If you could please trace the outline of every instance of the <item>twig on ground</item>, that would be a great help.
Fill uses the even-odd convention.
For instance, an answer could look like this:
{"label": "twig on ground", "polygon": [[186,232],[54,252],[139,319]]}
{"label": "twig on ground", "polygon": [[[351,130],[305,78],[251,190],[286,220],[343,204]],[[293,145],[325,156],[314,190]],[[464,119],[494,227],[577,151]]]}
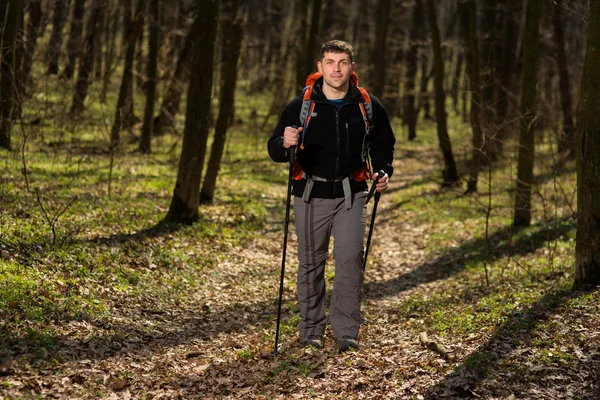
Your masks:
{"label": "twig on ground", "polygon": [[436,342],[428,338],[427,333],[421,332],[419,335],[419,340],[421,344],[427,348],[436,352],[449,361],[454,361],[455,358],[454,351],[449,349],[442,344]]}

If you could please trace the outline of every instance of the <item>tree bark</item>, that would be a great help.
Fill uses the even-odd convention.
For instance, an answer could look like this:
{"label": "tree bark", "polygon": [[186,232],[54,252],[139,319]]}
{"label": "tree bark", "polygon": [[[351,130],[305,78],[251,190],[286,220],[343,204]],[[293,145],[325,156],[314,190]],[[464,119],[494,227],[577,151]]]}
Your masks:
{"label": "tree bark", "polygon": [[470,120],[472,131],[472,156],[469,167],[469,179],[467,185],[467,193],[473,193],[477,192],[477,188],[478,176],[484,155],[483,142],[483,133],[481,125],[481,87],[480,64],[480,57],[477,36],[476,8],[474,0],[468,0],[459,4],[460,14],[462,22],[462,28],[468,48],[467,69],[470,80],[471,95],[470,112]]}
{"label": "tree bark", "polygon": [[146,95],[147,95],[144,118],[140,146],[140,151],[145,154],[151,153],[151,140],[153,132],[153,120],[155,97],[156,97],[157,75],[158,47],[159,21],[159,0],[150,0],[150,12],[148,24],[149,28],[149,38],[148,43],[149,53],[148,62]]}
{"label": "tree bark", "polygon": [[408,128],[408,140],[412,140],[416,139],[417,109],[415,99],[416,78],[418,61],[419,50],[422,46],[424,39],[423,35],[424,31],[425,13],[422,2],[422,0],[415,0],[413,10],[412,24],[409,35],[409,49],[406,62],[406,75],[404,100],[405,106],[404,119]]}
{"label": "tree bark", "polygon": [[166,128],[174,125],[175,118],[179,111],[179,107],[181,96],[189,80],[191,57],[191,49],[194,39],[193,35],[202,29],[198,26],[201,20],[196,18],[187,34],[182,48],[179,54],[175,71],[171,77],[167,91],[164,97],[159,111],[159,115],[154,119],[154,125],[153,136],[163,135]]}
{"label": "tree bark", "polygon": [[[294,46],[295,48],[294,52],[296,57],[295,68],[296,73],[295,84],[291,84],[298,92],[302,90],[305,85],[305,81],[307,76],[304,71],[304,65],[308,64],[309,55],[305,53],[307,42],[307,38],[310,30],[308,18],[309,16],[309,1],[303,0],[297,0],[296,7],[298,7],[295,17],[296,20],[294,25],[295,31],[295,40],[287,39],[288,43],[288,46]],[[272,75],[280,72],[278,64],[272,68]]]}
{"label": "tree bark", "polygon": [[19,27],[19,17],[22,12],[22,0],[14,0],[9,3],[6,13],[6,18],[3,29],[2,38],[0,70],[0,147],[11,150],[12,111],[14,107],[15,97],[14,77],[16,69],[15,49]]}
{"label": "tree bark", "polygon": [[177,178],[172,200],[165,220],[171,222],[190,223],[195,221],[199,218],[198,211],[200,186],[209,130],[209,121],[213,72],[213,59],[218,11],[218,0],[197,0],[199,24],[193,24],[200,29],[193,33],[194,42],[191,49],[192,63],[196,67],[192,69],[188,91],[188,100],[182,148]]}
{"label": "tree bark", "polygon": [[460,115],[459,106],[458,96],[460,83],[462,79],[463,65],[465,57],[465,53],[463,49],[459,49],[457,52],[457,57],[456,64],[454,70],[452,83],[450,93],[452,99],[453,107],[455,114]]}
{"label": "tree bark", "polygon": [[26,39],[24,46],[25,52],[24,52],[21,66],[22,70],[22,78],[23,86],[25,89],[31,84],[31,72],[36,45],[38,36],[39,36],[41,23],[43,14],[42,13],[42,0],[32,0],[29,4],[29,19],[26,28],[26,33],[25,31]]}
{"label": "tree bark", "polygon": [[531,199],[533,179],[534,154],[534,125],[536,112],[538,56],[538,34],[541,11],[541,0],[527,0],[523,50],[523,60],[521,86],[518,163],[513,226],[529,226],[531,222]]}
{"label": "tree bark", "polygon": [[379,98],[383,98],[386,80],[387,44],[388,29],[391,10],[391,0],[378,0],[375,33],[375,45],[373,49],[372,58],[374,68],[372,73],[373,77],[370,79],[373,83],[369,91]]}
{"label": "tree bark", "polygon": [[443,83],[444,75],[444,62],[442,56],[440,33],[438,27],[433,0],[426,0],[426,6],[429,29],[431,35],[434,58],[434,66],[435,106],[437,129],[439,144],[444,160],[443,182],[442,186],[447,187],[452,186],[459,182],[459,178],[453,156],[451,144],[447,129],[447,117],[445,109],[445,96]]}
{"label": "tree bark", "polygon": [[53,28],[48,48],[48,63],[47,74],[58,75],[58,65],[61,52],[62,38],[62,32],[65,20],[65,0],[54,0],[53,17]]}
{"label": "tree bark", "polygon": [[304,86],[305,82],[308,75],[316,70],[316,61],[318,60],[319,50],[317,46],[317,41],[320,36],[320,27],[319,22],[322,3],[322,0],[312,0],[312,11],[310,25],[308,28],[308,35],[303,53],[304,53],[303,65],[297,78],[297,86],[301,91]]}
{"label": "tree bark", "polygon": [[79,60],[78,75],[73,99],[71,109],[71,114],[75,116],[79,115],[84,110],[84,101],[87,96],[90,82],[89,77],[92,71],[94,63],[94,55],[95,51],[94,47],[96,42],[95,37],[101,33],[99,22],[99,17],[100,11],[104,6],[104,0],[96,0],[91,11],[86,28],[85,39],[83,45],[83,51]]}
{"label": "tree bark", "polygon": [[109,84],[113,71],[113,67],[114,55],[116,51],[116,39],[118,32],[118,25],[120,10],[121,7],[116,3],[112,11],[109,15],[107,26],[105,32],[105,42],[106,44],[105,49],[104,64],[102,82],[102,87],[100,95],[100,100],[102,103],[106,103],[106,96]]}
{"label": "tree bark", "polygon": [[61,78],[69,80],[72,78],[74,72],[77,59],[81,55],[83,19],[85,10],[85,0],[74,0],[73,9],[71,18],[69,35],[66,46],[67,63],[61,75]]}
{"label": "tree bark", "polygon": [[563,115],[563,132],[558,141],[558,149],[561,154],[566,154],[573,159],[575,155],[575,128],[573,118],[573,106],[567,56],[565,46],[561,7],[555,4],[553,7],[553,15],[554,37],[556,49],[557,64],[559,75],[559,83],[561,103]]}
{"label": "tree bark", "polygon": [[237,67],[243,35],[243,28],[241,19],[234,20],[236,13],[236,9],[234,8],[228,12],[229,18],[223,20],[223,36],[225,39],[222,44],[222,50],[223,58],[221,78],[221,85],[219,105],[219,114],[217,119],[211,153],[200,195],[200,201],[205,202],[212,202],[216,185],[217,175],[219,170],[226,139],[229,118],[234,108],[234,93],[236,85],[237,75]]}
{"label": "tree bark", "polygon": [[516,68],[515,63],[515,59],[519,58],[515,51],[517,44],[517,36],[518,28],[516,16],[521,14],[519,7],[521,0],[509,0],[501,3],[498,14],[498,24],[502,33],[503,40],[498,42],[499,49],[498,51],[499,55],[496,59],[497,65],[495,69],[496,78],[499,82],[498,88],[495,101],[496,106],[495,121],[494,125],[498,128],[495,138],[494,145],[489,147],[488,155],[491,161],[495,161],[499,159],[503,153],[504,143],[512,131],[512,124],[508,122],[509,104],[511,104],[512,89],[514,84]]}
{"label": "tree bark", "polygon": [[[483,143],[485,154],[488,154],[488,149],[495,144],[495,133],[493,130],[493,122],[495,119],[495,92],[497,87],[494,70],[496,65],[495,59],[497,55],[497,41],[496,37],[497,27],[497,0],[487,0],[482,2],[483,12],[482,27],[483,38],[481,42],[480,89],[480,96],[481,100],[480,107],[480,126],[485,139]],[[487,162],[487,156],[480,160],[485,163]]]}
{"label": "tree bark", "polygon": [[109,30],[109,25],[106,21],[107,11],[107,2],[106,0],[101,4],[105,5],[99,9],[97,25],[99,28],[99,32],[95,36],[93,63],[94,67],[93,67],[96,80],[100,80],[102,77],[103,53],[102,48],[102,37],[101,33],[105,30]]}
{"label": "tree bark", "polygon": [[132,98],[132,84],[133,76],[132,71],[135,52],[135,47],[139,33],[142,27],[142,14],[144,7],[145,0],[138,0],[133,21],[128,33],[126,45],[127,47],[122,79],[115,113],[115,117],[111,132],[111,147],[113,150],[120,144],[120,133],[123,127],[127,126],[128,111],[130,107],[130,102]]}
{"label": "tree bark", "polygon": [[600,76],[600,0],[591,0],[590,4],[587,46],[582,77],[577,124],[576,146],[577,182],[577,215],[575,287],[581,287],[591,285],[596,286],[600,284],[600,111],[600,94],[598,87]]}
{"label": "tree bark", "polygon": [[24,27],[24,13],[22,0],[20,3],[19,13],[16,22],[18,26],[17,36],[15,42],[16,48],[15,46],[14,59],[15,69],[13,74],[14,84],[13,82],[14,92],[13,108],[11,116],[12,120],[20,120],[22,112],[22,102],[24,90],[22,69],[20,68],[24,53],[25,30]]}

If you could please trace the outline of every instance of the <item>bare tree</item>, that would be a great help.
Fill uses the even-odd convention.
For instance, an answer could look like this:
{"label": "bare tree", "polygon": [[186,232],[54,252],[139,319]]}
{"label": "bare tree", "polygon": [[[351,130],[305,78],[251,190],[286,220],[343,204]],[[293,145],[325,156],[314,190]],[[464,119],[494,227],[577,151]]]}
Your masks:
{"label": "bare tree", "polygon": [[529,226],[531,222],[531,199],[533,179],[534,154],[534,126],[536,111],[537,94],[536,90],[538,65],[538,34],[541,12],[542,0],[527,0],[526,13],[526,18],[523,47],[523,62],[521,84],[521,90],[519,144],[516,191],[515,196],[513,226]]}
{"label": "bare tree", "polygon": [[415,0],[413,10],[412,24],[409,35],[409,48],[406,63],[406,73],[404,101],[405,105],[404,120],[408,127],[408,139],[413,141],[416,137],[417,116],[418,112],[415,102],[415,86],[419,50],[424,42],[424,32],[425,12],[423,7],[422,0]]}
{"label": "bare tree", "polygon": [[194,39],[191,51],[192,57],[191,62],[196,66],[192,70],[188,88],[186,120],[177,178],[169,210],[165,218],[166,221],[175,222],[191,223],[198,219],[198,213],[200,185],[209,131],[209,121],[213,72],[213,58],[218,12],[218,0],[196,0],[199,23],[193,25],[198,29],[191,34]]}
{"label": "bare tree", "polygon": [[132,82],[133,76],[132,71],[135,52],[135,47],[139,33],[142,28],[143,21],[142,16],[145,0],[138,0],[134,16],[133,22],[128,32],[127,41],[127,48],[123,73],[115,115],[111,132],[111,148],[118,146],[120,141],[120,133],[123,127],[127,122],[128,111],[131,105],[129,102],[132,101]]}
{"label": "bare tree", "polygon": [[553,6],[553,22],[557,64],[559,76],[559,83],[561,103],[563,115],[563,133],[559,138],[559,152],[567,155],[573,159],[575,155],[575,148],[574,144],[575,140],[575,127],[573,119],[573,105],[569,73],[569,64],[566,53],[561,7],[555,4]]}
{"label": "bare tree", "polygon": [[453,156],[451,144],[447,129],[447,117],[445,109],[445,96],[443,83],[444,77],[444,64],[442,54],[440,35],[437,22],[433,0],[426,0],[427,17],[432,40],[432,44],[434,57],[434,64],[435,72],[434,76],[436,113],[437,129],[439,144],[443,156],[445,168],[443,172],[443,186],[451,186],[459,182],[459,178]]}
{"label": "bare tree", "polygon": [[379,0],[377,4],[377,8],[375,32],[375,44],[372,55],[373,69],[372,86],[369,90],[377,97],[383,98],[386,79],[386,69],[387,41],[389,22],[391,10],[391,0]]}
{"label": "bare tree", "polygon": [[481,106],[482,102],[481,91],[480,61],[479,46],[477,38],[476,6],[474,0],[468,0],[459,4],[460,14],[462,22],[462,30],[468,47],[467,68],[470,80],[471,95],[470,110],[470,120],[472,131],[472,156],[469,167],[469,178],[467,186],[467,193],[472,193],[477,192],[477,188],[478,176],[484,155],[483,133],[481,123]]}
{"label": "bare tree", "polygon": [[576,265],[575,286],[592,285],[596,286],[600,284],[600,177],[598,173],[600,159],[600,93],[597,86],[600,81],[600,15],[600,0],[591,0],[590,4],[587,46],[581,85],[577,123],[577,154],[576,158],[577,168],[577,221],[576,244]]}
{"label": "bare tree", "polygon": [[198,25],[201,20],[196,18],[193,23],[187,34],[177,60],[175,71],[172,75],[168,86],[167,91],[163,97],[158,116],[154,118],[153,136],[162,135],[166,127],[173,126],[176,115],[179,113],[179,105],[182,94],[189,80],[191,57],[191,49],[194,39],[193,35],[201,29]]}
{"label": "bare tree", "polygon": [[2,38],[0,70],[0,148],[11,149],[12,113],[16,99],[15,94],[14,80],[16,59],[15,54],[15,49],[19,27],[19,22],[22,11],[22,0],[15,0],[10,2],[7,9]]}
{"label": "bare tree", "polygon": [[47,74],[58,75],[58,67],[62,43],[62,32],[65,20],[65,16],[66,0],[54,0],[52,31],[48,47],[48,51],[47,55],[48,59],[48,63]]}
{"label": "bare tree", "polygon": [[159,0],[150,0],[150,19],[148,23],[150,28],[148,44],[149,48],[148,67],[147,71],[146,104],[140,146],[140,151],[148,155],[151,151],[151,141],[153,130],[154,102],[155,104],[158,52],[159,16]]}
{"label": "bare tree", "polygon": [[227,13],[222,20],[223,26],[222,59],[221,86],[219,104],[219,113],[215,127],[215,131],[211,153],[201,191],[200,196],[200,201],[207,202],[212,202],[216,185],[217,174],[219,170],[225,144],[229,118],[234,108],[234,94],[237,78],[237,67],[243,35],[242,19],[236,19],[236,7],[235,1],[230,0],[222,3],[224,8],[228,7]]}
{"label": "bare tree", "polygon": [[70,31],[66,46],[67,62],[66,66],[61,74],[61,78],[69,80],[72,78],[74,72],[77,59],[81,55],[83,21],[85,9],[85,0],[74,0],[70,26]]}
{"label": "bare tree", "polygon": [[40,29],[42,20],[42,0],[31,0],[29,4],[29,19],[26,27],[23,59],[21,60],[22,78],[23,87],[27,88],[30,84],[32,64],[38,37],[40,33]]}
{"label": "bare tree", "polygon": [[95,0],[86,26],[85,37],[83,44],[83,51],[79,61],[77,82],[71,108],[71,114],[75,116],[81,113],[84,108],[84,101],[87,96],[90,82],[89,77],[93,70],[96,39],[96,36],[100,34],[100,23],[99,18],[101,10],[104,6],[105,0]]}

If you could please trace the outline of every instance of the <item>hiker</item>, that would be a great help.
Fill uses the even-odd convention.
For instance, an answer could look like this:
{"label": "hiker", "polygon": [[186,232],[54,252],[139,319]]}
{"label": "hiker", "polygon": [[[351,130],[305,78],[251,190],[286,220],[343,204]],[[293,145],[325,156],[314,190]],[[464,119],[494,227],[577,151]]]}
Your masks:
{"label": "hiker", "polygon": [[340,352],[357,348],[360,323],[361,290],[364,279],[363,265],[366,213],[367,179],[377,179],[377,173],[371,174],[370,160],[374,171],[385,171],[385,176],[379,177],[376,189],[380,193],[386,190],[393,172],[392,164],[395,139],[387,114],[381,102],[358,86],[352,46],[344,41],[332,40],[322,45],[317,63],[318,72],[308,77],[305,90],[285,107],[268,143],[269,156],[276,162],[290,161],[290,152],[297,151],[293,168],[293,202],[298,248],[299,267],[297,277],[297,293],[300,309],[300,342],[302,346],[322,347],[326,324],[326,293],[324,273],[331,234],[334,238],[335,274],[329,316],[333,334]]}

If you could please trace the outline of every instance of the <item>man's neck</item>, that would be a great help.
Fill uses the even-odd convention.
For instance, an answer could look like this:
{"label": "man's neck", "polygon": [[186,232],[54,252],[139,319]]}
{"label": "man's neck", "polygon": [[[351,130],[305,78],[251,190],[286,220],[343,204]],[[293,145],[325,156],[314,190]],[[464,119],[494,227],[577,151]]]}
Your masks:
{"label": "man's neck", "polygon": [[348,91],[349,87],[349,83],[348,83],[343,87],[339,89],[334,88],[328,85],[324,82],[322,88],[323,88],[323,92],[327,99],[330,100],[338,100],[343,99],[346,95]]}

